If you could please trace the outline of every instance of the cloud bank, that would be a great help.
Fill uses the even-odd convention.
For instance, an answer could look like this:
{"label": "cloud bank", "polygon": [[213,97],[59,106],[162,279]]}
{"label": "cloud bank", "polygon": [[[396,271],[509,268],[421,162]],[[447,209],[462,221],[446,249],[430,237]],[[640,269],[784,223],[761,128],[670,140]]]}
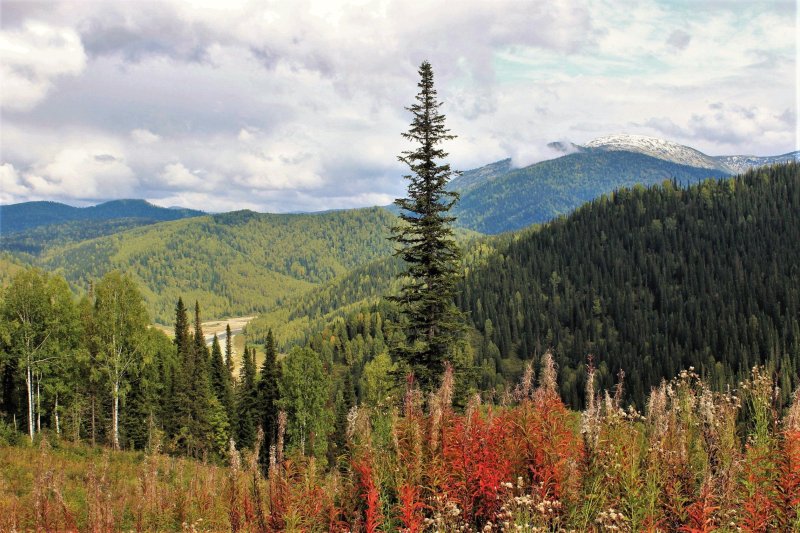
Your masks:
{"label": "cloud bank", "polygon": [[45,198],[80,205],[121,197],[144,197],[156,203],[220,211],[245,208],[277,212],[386,204],[404,192],[403,169],[396,156],[407,147],[399,134],[407,128],[420,61],[431,60],[450,129],[459,137],[447,144],[453,168],[468,169],[510,156],[520,165],[555,156],[546,144],[556,139],[582,143],[607,133],[626,132],[665,137],[712,154],[777,154],[797,149],[796,3],[726,2],[705,6],[695,3],[560,0],[551,2],[266,1],[166,1],[154,2],[3,2],[0,35],[0,119],[0,202],[7,203]]}

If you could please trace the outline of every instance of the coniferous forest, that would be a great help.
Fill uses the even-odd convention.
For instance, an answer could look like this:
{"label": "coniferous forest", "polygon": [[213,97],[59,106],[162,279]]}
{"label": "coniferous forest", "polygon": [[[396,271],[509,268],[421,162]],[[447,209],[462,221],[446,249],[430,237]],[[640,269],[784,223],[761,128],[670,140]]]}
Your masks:
{"label": "coniferous forest", "polygon": [[707,181],[687,189],[669,181],[658,187],[625,189],[587,204],[572,215],[544,226],[506,237],[482,265],[465,276],[459,300],[483,338],[475,363],[482,368],[482,389],[521,375],[521,361],[552,347],[562,374],[561,395],[573,407],[584,405],[586,355],[592,355],[601,386],[609,389],[621,370],[626,373],[626,398],[642,408],[651,388],[691,365],[718,391],[745,379],[754,365],[766,365],[781,389],[781,400],[785,401],[800,382],[800,190],[797,164],[753,171],[732,179]]}

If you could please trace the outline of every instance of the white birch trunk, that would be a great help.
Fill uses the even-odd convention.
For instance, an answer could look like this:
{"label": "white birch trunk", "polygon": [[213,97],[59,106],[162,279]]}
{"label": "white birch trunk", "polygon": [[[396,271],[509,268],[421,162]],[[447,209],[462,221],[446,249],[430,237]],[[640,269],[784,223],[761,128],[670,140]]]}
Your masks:
{"label": "white birch trunk", "polygon": [[31,442],[33,442],[34,435],[33,416],[33,402],[32,379],[30,364],[27,367],[26,379],[28,411],[28,424],[29,434]]}
{"label": "white birch trunk", "polygon": [[58,395],[56,392],[55,400],[54,415],[55,419],[56,429],[57,435],[60,435],[60,425],[58,409]]}
{"label": "white birch trunk", "polygon": [[113,445],[114,449],[119,449],[119,432],[118,427],[119,405],[119,381],[115,381],[114,384],[113,411],[112,417],[113,419]]}

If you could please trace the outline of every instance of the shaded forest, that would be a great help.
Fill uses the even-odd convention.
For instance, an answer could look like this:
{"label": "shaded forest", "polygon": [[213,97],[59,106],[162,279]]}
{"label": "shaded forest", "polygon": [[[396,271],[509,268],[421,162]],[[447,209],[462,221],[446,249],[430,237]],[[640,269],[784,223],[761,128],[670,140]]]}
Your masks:
{"label": "shaded forest", "polygon": [[589,354],[593,355],[601,385],[609,388],[620,370],[625,372],[628,398],[641,406],[651,387],[691,365],[717,389],[738,384],[754,365],[765,364],[773,372],[785,399],[798,384],[800,360],[800,167],[794,163],[747,172],[744,176],[719,181],[711,180],[687,188],[670,181],[649,189],[639,186],[609,194],[546,226],[507,236],[483,267],[471,271],[464,279],[459,302],[483,337],[476,354],[476,365],[481,368],[481,389],[499,385],[521,374],[521,362],[552,347],[563,377],[560,393],[574,408],[583,405],[584,369]]}

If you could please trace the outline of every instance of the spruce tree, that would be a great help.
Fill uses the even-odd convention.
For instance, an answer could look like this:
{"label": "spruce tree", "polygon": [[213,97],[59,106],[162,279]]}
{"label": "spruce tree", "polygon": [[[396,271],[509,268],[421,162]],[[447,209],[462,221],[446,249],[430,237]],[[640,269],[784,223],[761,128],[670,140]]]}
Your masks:
{"label": "spruce tree", "polygon": [[256,396],[257,392],[256,385],[256,372],[254,358],[254,351],[245,346],[240,383],[237,392],[237,419],[238,423],[237,434],[237,441],[240,447],[252,447],[255,441],[258,427],[258,418],[256,410]]}
{"label": "spruce tree", "polygon": [[193,363],[187,310],[180,296],[176,305],[175,333],[174,339],[177,363],[172,377],[169,397],[171,406],[166,426],[167,432],[171,438],[173,448],[185,450],[188,454],[191,444],[190,428],[192,417],[193,399],[190,393],[191,379],[193,372]]}
{"label": "spruce tree", "polygon": [[179,297],[176,307],[176,316],[174,332],[174,342],[177,348],[178,354],[183,356],[188,353],[190,335],[187,310],[181,297]]}
{"label": "spruce tree", "polygon": [[238,419],[236,396],[236,391],[237,383],[234,374],[233,350],[231,329],[229,324],[226,324],[226,331],[225,356],[225,364],[226,378],[229,384],[228,391],[228,396],[224,404],[228,412],[228,417],[231,429],[232,436],[237,437]]}
{"label": "spruce tree", "polygon": [[265,358],[263,363],[257,388],[259,423],[264,432],[265,444],[261,451],[261,463],[267,467],[269,458],[269,447],[277,441],[277,434],[278,404],[280,398],[279,394],[280,366],[277,361],[277,357],[272,330],[269,329],[265,345]]}
{"label": "spruce tree", "polygon": [[344,373],[343,379],[339,382],[337,389],[334,402],[334,423],[332,433],[328,445],[328,464],[332,467],[337,465],[340,457],[346,453],[348,415],[351,409],[356,405],[355,391],[351,373],[349,370]]}
{"label": "spruce tree", "polygon": [[230,326],[228,323],[226,326],[226,338],[225,361],[226,367],[232,383],[233,382],[234,365],[233,358],[232,335]]}
{"label": "spruce tree", "polygon": [[230,375],[224,363],[221,349],[218,338],[215,333],[212,344],[210,365],[211,369],[210,376],[212,389],[215,396],[224,409],[226,416],[231,426],[234,409],[234,405]]}
{"label": "spruce tree", "polygon": [[430,63],[426,61],[419,68],[420,82],[415,104],[407,108],[414,116],[409,129],[403,136],[417,145],[414,149],[402,152],[399,158],[412,172],[404,177],[409,180],[407,197],[398,199],[394,202],[400,209],[402,223],[392,229],[392,240],[401,246],[394,253],[405,261],[407,269],[399,276],[406,281],[399,294],[392,299],[399,303],[407,320],[405,345],[398,349],[398,354],[414,374],[424,389],[430,389],[444,369],[445,361],[452,361],[454,348],[463,330],[463,320],[454,302],[459,271],[460,252],[455,242],[450,224],[456,219],[448,214],[458,198],[458,194],[445,188],[449,180],[455,173],[447,163],[441,162],[448,154],[439,146],[442,142],[455,138],[445,127],[445,116],[440,112]]}
{"label": "spruce tree", "polygon": [[280,377],[280,368],[277,362],[277,357],[272,330],[269,329],[265,345],[265,358],[261,370],[260,379],[258,383],[258,400],[260,424],[264,432],[266,448],[277,439],[277,418],[278,412],[277,403],[279,399],[278,388]]}

